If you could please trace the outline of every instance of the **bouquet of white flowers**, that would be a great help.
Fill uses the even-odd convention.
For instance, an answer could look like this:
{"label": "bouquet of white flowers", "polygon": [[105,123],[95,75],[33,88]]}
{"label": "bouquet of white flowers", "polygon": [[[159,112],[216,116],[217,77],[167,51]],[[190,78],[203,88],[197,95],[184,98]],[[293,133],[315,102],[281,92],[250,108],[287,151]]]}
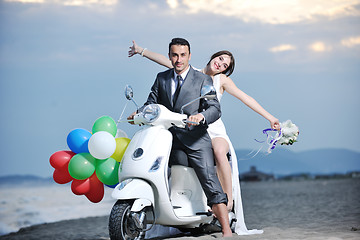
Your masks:
{"label": "bouquet of white flowers", "polygon": [[[266,141],[259,141],[255,139],[257,142],[262,143],[266,142],[268,146],[268,147],[267,151],[269,155],[275,147],[276,147],[277,142],[278,143],[282,145],[291,145],[298,140],[297,139],[297,138],[299,134],[299,130],[297,126],[290,121],[292,120],[288,120],[280,124],[280,130],[278,131],[274,129],[268,128],[269,129],[264,129],[263,132],[267,137]],[[274,136],[270,133],[272,132],[277,132]]]}
{"label": "bouquet of white flowers", "polygon": [[265,129],[263,130],[263,134],[267,135],[266,136],[266,140],[260,141],[256,139],[254,139],[256,142],[265,144],[256,151],[256,149],[252,150],[247,156],[252,156],[249,159],[254,157],[260,152],[264,145],[267,145],[268,149],[267,150],[267,154],[271,153],[273,149],[275,149],[277,143],[281,144],[282,145],[291,145],[295,142],[297,142],[297,138],[299,134],[299,130],[297,126],[290,120],[288,120],[280,124],[280,130],[276,130],[271,128]]}
{"label": "bouquet of white flowers", "polygon": [[297,139],[297,138],[299,134],[299,130],[297,126],[290,120],[288,120],[280,124],[281,130],[281,136],[279,140],[278,141],[279,144],[284,145],[291,145],[298,140]]}

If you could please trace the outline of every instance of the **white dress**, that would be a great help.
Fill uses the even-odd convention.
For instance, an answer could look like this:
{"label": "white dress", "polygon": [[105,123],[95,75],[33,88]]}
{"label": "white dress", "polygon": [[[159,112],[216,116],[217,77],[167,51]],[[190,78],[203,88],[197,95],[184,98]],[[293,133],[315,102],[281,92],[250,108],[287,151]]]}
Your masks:
{"label": "white dress", "polygon": [[[245,223],[242,205],[241,193],[239,179],[239,175],[237,159],[235,151],[229,138],[226,132],[226,129],[220,117],[218,120],[208,126],[208,132],[211,138],[219,137],[223,138],[228,142],[231,156],[230,162],[232,170],[232,187],[234,203],[235,214],[237,221],[235,227],[235,232],[239,235],[262,234],[264,230],[258,230],[256,229],[252,230],[248,230]],[[213,76],[213,84],[215,88],[217,93],[217,97],[220,103],[222,97],[222,93],[220,93],[220,74]]]}

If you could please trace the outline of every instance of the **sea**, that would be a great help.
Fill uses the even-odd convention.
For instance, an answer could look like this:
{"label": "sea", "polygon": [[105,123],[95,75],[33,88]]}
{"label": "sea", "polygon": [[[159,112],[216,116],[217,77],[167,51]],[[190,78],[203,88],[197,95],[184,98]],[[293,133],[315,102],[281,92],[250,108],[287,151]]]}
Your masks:
{"label": "sea", "polygon": [[[283,228],[292,228],[300,226],[307,229],[325,230],[330,227],[334,230],[344,231],[344,229],[351,231],[360,231],[360,178],[352,178],[350,179],[332,179],[252,182],[241,182],[242,197],[245,219],[248,229],[261,229],[269,226]],[[29,182],[24,184],[0,184],[0,235],[18,231],[21,228],[38,224],[56,222],[61,220],[74,219],[95,216],[108,216],[115,201],[111,196],[112,188],[106,188],[103,200],[98,203],[92,203],[84,196],[78,196],[71,193],[70,184],[60,185],[55,183],[33,184]]]}

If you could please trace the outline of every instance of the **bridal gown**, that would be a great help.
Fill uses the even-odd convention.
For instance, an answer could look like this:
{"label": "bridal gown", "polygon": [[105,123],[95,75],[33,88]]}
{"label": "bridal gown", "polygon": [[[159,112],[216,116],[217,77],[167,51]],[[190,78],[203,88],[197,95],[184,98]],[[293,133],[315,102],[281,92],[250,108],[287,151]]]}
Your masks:
{"label": "bridal gown", "polygon": [[[232,171],[232,188],[233,194],[235,215],[237,220],[235,227],[235,232],[239,235],[259,234],[263,233],[263,230],[258,230],[256,229],[252,230],[248,230],[245,223],[242,205],[241,193],[239,179],[238,164],[236,154],[231,142],[226,132],[226,129],[223,122],[220,117],[216,122],[209,125],[208,132],[211,138],[212,139],[216,137],[220,137],[225,139],[228,143],[231,157],[230,159],[230,163]],[[220,74],[214,76],[213,80],[213,84],[216,90],[218,100],[220,102],[222,97],[222,93],[220,93]]]}

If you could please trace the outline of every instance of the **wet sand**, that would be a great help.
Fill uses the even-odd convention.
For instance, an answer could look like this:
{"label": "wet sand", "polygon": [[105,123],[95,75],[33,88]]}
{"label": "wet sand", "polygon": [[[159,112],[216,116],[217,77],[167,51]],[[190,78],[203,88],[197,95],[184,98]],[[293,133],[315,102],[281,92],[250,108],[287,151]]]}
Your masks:
{"label": "wet sand", "polygon": [[[107,224],[108,224],[108,216],[102,217],[92,217],[80,219],[61,221],[59,222],[37,225],[21,229],[17,232],[0,237],[1,240],[32,240],[47,239],[68,240],[72,239],[81,240],[100,240],[109,239]],[[332,240],[347,239],[356,240],[360,239],[360,230],[352,226],[336,228],[330,226],[319,229],[305,229],[300,226],[297,228],[289,228],[283,229],[275,227],[266,227],[263,234],[257,235],[239,236],[235,234],[230,238],[225,238],[230,240],[243,239],[250,240],[261,239],[263,240],[267,239],[271,240],[280,239],[299,240],[297,239],[316,240],[320,240],[327,239]],[[211,234],[205,234],[196,236],[192,236],[184,234],[175,236],[159,238],[151,238],[155,239],[221,239],[222,238],[221,233],[215,233]]]}
{"label": "wet sand", "polygon": [[[265,233],[258,235],[239,236],[235,234],[229,239],[262,240],[274,240],[281,239],[296,240],[300,239],[311,240],[321,240],[325,239],[334,240],[346,239],[355,240],[360,239],[360,179],[346,179],[344,180],[321,180],[290,182],[263,182],[242,184],[243,203],[245,219],[248,229],[263,229]],[[108,228],[108,215],[99,217],[92,217],[35,225],[21,229],[16,233],[0,236],[0,240],[22,240],[41,239],[46,240],[50,239],[65,240],[94,240],[109,239]],[[221,233],[216,233],[193,236],[184,234],[169,237],[155,238],[151,239],[207,239],[222,238]]]}

